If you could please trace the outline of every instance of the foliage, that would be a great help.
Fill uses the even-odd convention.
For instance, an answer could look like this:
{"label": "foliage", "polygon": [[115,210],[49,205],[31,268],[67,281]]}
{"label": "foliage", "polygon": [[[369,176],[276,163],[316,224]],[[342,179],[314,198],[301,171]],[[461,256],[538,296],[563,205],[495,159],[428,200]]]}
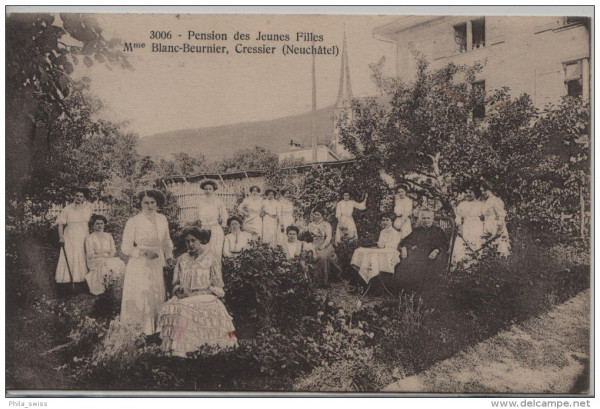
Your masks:
{"label": "foliage", "polygon": [[239,150],[230,157],[224,159],[215,165],[215,171],[223,173],[239,171],[254,170],[258,169],[266,170],[278,167],[278,158],[276,154],[264,148],[256,146],[252,149]]}
{"label": "foliage", "polygon": [[[375,81],[387,99],[387,104],[374,99],[353,102],[353,120],[341,125],[342,143],[357,159],[358,163],[369,164],[373,169],[360,169],[361,174],[376,175],[376,170],[390,174],[396,182],[408,180],[415,191],[440,200],[445,211],[451,214],[461,191],[471,184],[485,179],[493,183],[497,194],[507,205],[509,222],[534,223],[541,228],[557,230],[561,212],[576,214],[581,201],[590,202],[587,192],[579,199],[579,189],[589,186],[589,106],[580,99],[565,98],[559,107],[547,107],[546,112],[538,112],[527,94],[512,98],[507,88],[502,88],[484,95],[481,89],[471,86],[482,65],[460,66],[452,63],[432,72],[425,61],[420,60],[415,81],[407,83],[382,77],[381,65],[373,65]],[[486,118],[472,119],[473,108],[485,103]]]}
{"label": "foliage", "polygon": [[226,304],[233,316],[237,334],[243,338],[247,331],[251,334],[264,329],[273,327],[282,328],[294,327],[303,316],[314,314],[316,307],[316,297],[312,282],[312,278],[303,265],[310,260],[300,259],[289,261],[281,250],[271,248],[267,243],[255,242],[252,247],[243,251],[239,256],[225,260],[223,264],[223,276],[225,284]]}
{"label": "foliage", "polygon": [[51,150],[53,143],[50,136],[50,128],[54,119],[71,115],[71,110],[64,100],[75,92],[79,92],[87,87],[88,78],[84,76],[84,82],[77,82],[70,78],[81,57],[86,68],[94,64],[93,59],[111,69],[112,65],[119,64],[126,69],[131,67],[122,54],[114,49],[118,44],[118,40],[107,41],[102,35],[102,30],[92,16],[73,13],[60,15],[60,20],[49,14],[36,14],[14,13],[7,16],[6,24],[6,73],[7,121],[6,125],[7,143],[7,192],[10,200],[17,199],[23,201],[21,186],[32,178],[31,167],[36,163],[32,155]]}
{"label": "foliage", "polygon": [[188,176],[197,174],[204,171],[208,171],[210,165],[206,163],[206,158],[201,154],[194,157],[191,156],[187,153],[181,152],[179,153],[172,154],[173,158],[169,160],[162,158],[158,159],[160,169],[160,174],[162,177],[175,176],[173,175],[182,176]]}

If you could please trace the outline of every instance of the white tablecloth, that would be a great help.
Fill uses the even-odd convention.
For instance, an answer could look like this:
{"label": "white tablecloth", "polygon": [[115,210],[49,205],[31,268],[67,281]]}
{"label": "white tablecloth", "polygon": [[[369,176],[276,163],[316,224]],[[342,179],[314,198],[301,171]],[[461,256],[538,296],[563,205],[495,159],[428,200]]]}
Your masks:
{"label": "white tablecloth", "polygon": [[393,273],[395,265],[400,261],[400,255],[398,251],[394,249],[366,248],[360,247],[355,250],[350,263],[359,267],[359,275],[368,283],[372,278],[377,276],[381,271],[386,272]]}

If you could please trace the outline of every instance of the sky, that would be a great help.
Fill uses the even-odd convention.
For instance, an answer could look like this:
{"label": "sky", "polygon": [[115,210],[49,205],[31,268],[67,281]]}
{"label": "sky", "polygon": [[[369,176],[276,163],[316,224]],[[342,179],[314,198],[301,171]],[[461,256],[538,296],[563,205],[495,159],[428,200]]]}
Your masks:
{"label": "sky", "polygon": [[[339,84],[343,38],[346,33],[352,90],[355,97],[378,95],[368,66],[386,55],[386,72],[392,74],[395,68],[395,44],[374,39],[372,29],[391,21],[398,16],[307,15],[247,14],[243,15],[171,14],[96,14],[105,38],[120,38],[123,42],[146,43],[145,48],[126,53],[134,69],[130,71],[115,67],[110,71],[99,63],[89,68],[80,63],[75,72],[76,77],[85,75],[91,78],[91,92],[103,101],[106,108],[103,116],[111,120],[128,122],[127,130],[137,132],[141,137],[160,132],[273,119],[310,111],[312,100],[312,55],[281,55],[282,45],[311,46],[311,42],[296,41],[296,32],[308,32],[323,36],[323,41],[314,45],[339,46],[339,56],[316,55],[317,108],[333,105],[336,101]],[[151,43],[205,45],[218,44],[227,46],[229,54],[156,53],[151,51]],[[235,45],[242,44],[248,46],[277,46],[276,54],[238,54],[234,51]],[[199,33],[227,33],[227,42],[188,40],[189,30]],[[259,32],[271,34],[289,34],[290,42],[255,41]],[[150,39],[151,31],[171,31],[171,39]],[[234,40],[234,34],[238,32],[250,34],[251,41]]]}

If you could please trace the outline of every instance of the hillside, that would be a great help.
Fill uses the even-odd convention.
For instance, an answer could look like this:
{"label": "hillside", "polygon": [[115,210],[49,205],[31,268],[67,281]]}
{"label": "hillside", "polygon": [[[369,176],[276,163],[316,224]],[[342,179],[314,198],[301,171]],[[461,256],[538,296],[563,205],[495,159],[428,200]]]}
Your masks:
{"label": "hillside", "polygon": [[[278,153],[290,149],[290,139],[306,146],[310,144],[312,125],[312,113],[308,113],[265,121],[240,123],[236,124],[214,127],[180,130],[155,134],[140,138],[138,148],[139,154],[157,157],[166,157],[174,153],[185,152],[193,156],[200,153],[210,160],[218,160],[230,155],[235,151],[253,147],[257,145]],[[317,133],[320,144],[328,144],[333,131],[333,106],[317,110]]]}

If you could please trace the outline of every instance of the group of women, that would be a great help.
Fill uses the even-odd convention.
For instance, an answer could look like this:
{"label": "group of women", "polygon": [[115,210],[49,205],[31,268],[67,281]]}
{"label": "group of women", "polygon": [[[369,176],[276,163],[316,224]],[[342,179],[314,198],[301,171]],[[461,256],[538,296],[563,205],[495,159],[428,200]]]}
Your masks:
{"label": "group of women", "polygon": [[[312,240],[301,241],[289,190],[282,190],[278,201],[274,189],[267,189],[264,199],[258,186],[251,186],[249,196],[239,205],[244,217],[228,217],[228,211],[215,193],[218,187],[216,181],[206,180],[201,185],[205,193],[198,206],[199,227],[193,227],[183,231],[187,252],[178,258],[174,270],[173,297],[165,302],[167,294],[163,277],[163,266],[173,263],[173,246],[166,217],[157,211],[164,203],[164,196],[154,189],[139,193],[140,212],[126,222],[120,251],[128,258],[127,265],[118,257],[113,236],[103,231],[108,221],[104,216],[92,215],[91,206],[85,202],[87,189],[76,189],[73,203],[66,206],[57,219],[61,251],[56,273],[57,283],[87,282],[92,294],[102,294],[107,279],[124,276],[120,318],[122,322],[138,325],[146,336],[160,332],[163,349],[174,355],[183,356],[205,344],[228,346],[236,344],[232,320],[220,299],[224,296],[221,268],[222,257],[234,257],[258,238],[274,246],[279,244],[289,259],[311,251],[315,259],[315,278],[320,286],[328,287],[332,278],[341,274],[333,247],[343,240],[357,240],[358,235],[353,215],[354,210],[365,210],[367,194],[361,202],[352,201],[349,190],[344,190],[336,207],[337,226],[335,236],[331,225],[325,220],[327,215],[324,208],[313,209],[306,231]],[[485,243],[485,237],[496,242],[501,253],[508,254],[509,244],[505,223],[504,205],[487,184],[483,190],[484,201],[478,200],[475,188],[466,191],[465,200],[456,207],[456,222],[458,226],[458,238],[454,254],[456,260],[465,260],[469,254],[477,252]],[[398,240],[410,235],[413,204],[404,185],[396,188],[393,227],[399,234]],[[225,237],[223,224],[228,226],[229,233]]]}
{"label": "group of women", "polygon": [[453,260],[455,264],[461,263],[467,265],[479,257],[486,248],[496,247],[497,252],[504,256],[508,256],[510,252],[510,243],[505,221],[506,213],[503,201],[495,195],[491,184],[485,182],[480,186],[474,186],[465,190],[464,199],[457,206],[455,212],[456,216],[457,236],[453,253]]}
{"label": "group of women", "polygon": [[[163,350],[173,355],[183,357],[205,344],[224,346],[234,345],[236,340],[232,319],[220,299],[224,296],[220,255],[212,240],[223,236],[223,230],[214,227],[227,212],[216,215],[208,208],[202,216],[211,229],[194,227],[183,231],[187,252],[178,258],[174,271],[173,286],[173,297],[165,302],[167,296],[163,274],[163,266],[173,263],[173,244],[170,236],[167,218],[157,211],[164,203],[164,196],[159,191],[149,190],[141,192],[138,197],[141,211],[126,222],[121,247],[122,254],[128,257],[126,267],[122,260],[116,256],[116,248],[112,235],[103,231],[107,221],[105,217],[91,214],[91,207],[85,201],[86,189],[77,189],[73,203],[66,206],[57,220],[61,246],[61,253],[56,273],[57,283],[82,282],[87,280],[91,293],[102,294],[107,279],[124,276],[120,318],[122,323],[135,325],[147,336],[160,332]],[[216,199],[207,194],[206,203],[217,203]],[[90,218],[93,232],[88,235]]]}

